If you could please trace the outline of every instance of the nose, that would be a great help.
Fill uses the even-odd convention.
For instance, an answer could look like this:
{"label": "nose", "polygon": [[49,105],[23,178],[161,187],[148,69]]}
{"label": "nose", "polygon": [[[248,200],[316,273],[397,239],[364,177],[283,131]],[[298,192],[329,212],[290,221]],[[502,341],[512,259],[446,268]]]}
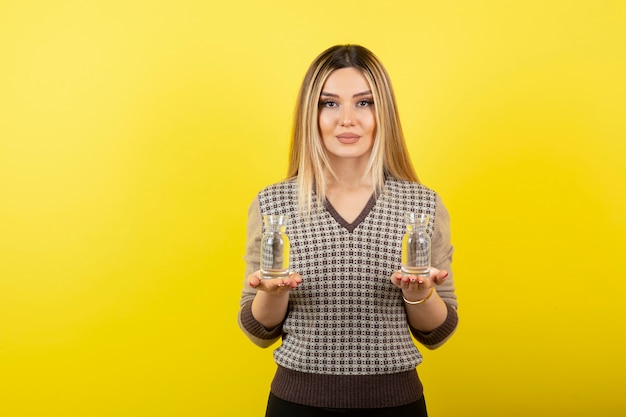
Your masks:
{"label": "nose", "polygon": [[354,115],[353,109],[348,106],[344,106],[340,115],[340,125],[346,127],[354,125],[355,118]]}

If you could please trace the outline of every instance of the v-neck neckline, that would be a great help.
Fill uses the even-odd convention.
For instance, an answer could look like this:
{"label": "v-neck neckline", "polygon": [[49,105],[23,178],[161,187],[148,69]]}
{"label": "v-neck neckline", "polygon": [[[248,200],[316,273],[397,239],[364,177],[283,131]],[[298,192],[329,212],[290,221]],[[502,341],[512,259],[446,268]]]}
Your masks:
{"label": "v-neck neckline", "polygon": [[343,218],[332,205],[330,201],[326,200],[325,206],[330,215],[337,221],[337,223],[346,229],[351,233],[362,223],[374,207],[376,203],[376,199],[375,194],[372,194],[361,212],[355,219],[351,224]]}

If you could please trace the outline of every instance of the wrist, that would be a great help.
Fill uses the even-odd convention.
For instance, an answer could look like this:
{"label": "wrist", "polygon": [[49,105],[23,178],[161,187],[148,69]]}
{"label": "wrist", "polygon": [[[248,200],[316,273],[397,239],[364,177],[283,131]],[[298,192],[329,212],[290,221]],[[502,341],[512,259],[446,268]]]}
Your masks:
{"label": "wrist", "polygon": [[403,291],[403,293],[402,298],[406,304],[414,305],[421,304],[425,302],[431,298],[435,291],[435,287],[431,287],[429,292],[423,297],[418,299],[411,299],[414,297],[409,297],[408,300]]}

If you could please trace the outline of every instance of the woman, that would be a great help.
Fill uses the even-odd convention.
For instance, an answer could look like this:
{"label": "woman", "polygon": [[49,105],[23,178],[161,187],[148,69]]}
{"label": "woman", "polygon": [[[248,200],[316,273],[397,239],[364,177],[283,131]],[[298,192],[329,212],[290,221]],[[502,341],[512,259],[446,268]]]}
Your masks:
{"label": "woman", "polygon": [[[452,335],[457,325],[457,303],[450,268],[452,249],[450,242],[448,213],[437,194],[419,183],[408,155],[389,78],[380,61],[367,49],[357,45],[341,45],[330,48],[317,57],[309,68],[300,90],[296,111],[287,180],[263,189],[250,206],[247,236],[247,278],[240,302],[239,323],[245,334],[260,347],[268,347],[282,337],[282,344],[273,352],[278,367],[272,384],[265,417],[346,416],[427,416],[423,390],[415,368],[423,360],[410,335],[427,348],[437,348]],[[287,214],[290,220],[287,232],[291,242],[291,270],[296,271],[284,278],[262,279],[259,272],[262,216],[268,214]],[[432,267],[428,276],[403,275],[400,271],[402,237],[405,232],[404,212],[424,212],[430,215],[429,232],[432,242]]]}

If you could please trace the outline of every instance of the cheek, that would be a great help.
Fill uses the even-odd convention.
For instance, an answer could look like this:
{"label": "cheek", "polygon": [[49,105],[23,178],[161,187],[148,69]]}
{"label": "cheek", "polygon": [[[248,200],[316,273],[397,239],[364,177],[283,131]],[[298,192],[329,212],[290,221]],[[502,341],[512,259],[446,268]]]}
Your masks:
{"label": "cheek", "polygon": [[374,135],[376,131],[376,119],[374,114],[372,114],[370,118],[369,116],[366,122],[367,129],[371,131]]}
{"label": "cheek", "polygon": [[335,124],[333,120],[331,115],[327,112],[321,112],[319,116],[318,117],[318,126],[321,133],[323,134],[326,132],[332,132],[332,129],[334,129]]}

